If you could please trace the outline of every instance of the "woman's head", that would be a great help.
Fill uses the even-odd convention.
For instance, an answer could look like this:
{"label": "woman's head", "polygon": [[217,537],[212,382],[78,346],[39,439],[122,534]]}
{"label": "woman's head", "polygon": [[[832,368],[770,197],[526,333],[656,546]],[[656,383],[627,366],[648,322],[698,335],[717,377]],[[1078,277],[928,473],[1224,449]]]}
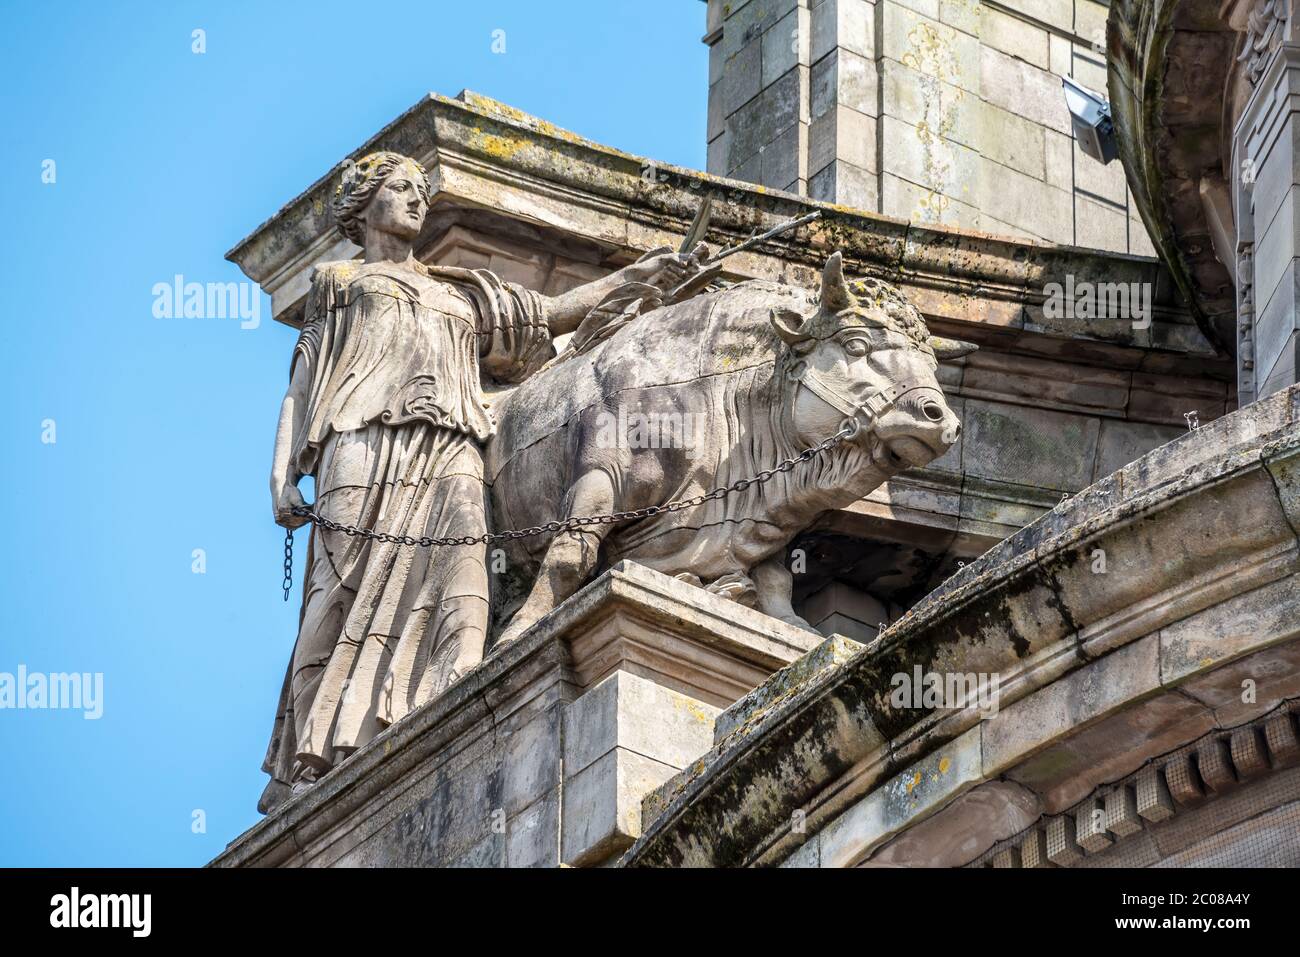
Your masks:
{"label": "woman's head", "polygon": [[373,153],[346,167],[332,203],[335,220],[346,237],[358,245],[364,245],[367,223],[379,231],[410,240],[418,235],[428,210],[431,189],[425,169],[415,160],[397,153],[385,151]]}

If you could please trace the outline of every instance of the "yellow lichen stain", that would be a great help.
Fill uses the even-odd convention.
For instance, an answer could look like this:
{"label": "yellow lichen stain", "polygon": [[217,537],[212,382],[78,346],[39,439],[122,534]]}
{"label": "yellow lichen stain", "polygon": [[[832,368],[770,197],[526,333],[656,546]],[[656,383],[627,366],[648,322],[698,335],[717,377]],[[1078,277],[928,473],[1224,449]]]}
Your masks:
{"label": "yellow lichen stain", "polygon": [[1199,666],[1203,668],[1208,667],[1214,663],[1214,659],[1210,657],[1205,657],[1199,662]]}
{"label": "yellow lichen stain", "polygon": [[[465,102],[472,107],[495,116],[514,122],[542,135],[581,145],[593,145],[590,141],[572,132],[557,126],[553,123],[496,100],[466,90]],[[629,156],[625,152],[607,147],[601,147],[618,155]],[[474,132],[481,135],[482,131],[476,128]]]}
{"label": "yellow lichen stain", "polygon": [[534,118],[517,108],[508,105],[500,101],[494,100],[487,98],[480,98],[480,102],[496,113],[522,123],[526,123]]}
{"label": "yellow lichen stain", "polygon": [[486,133],[479,127],[473,127],[472,145],[480,149],[488,155],[507,162],[528,146],[527,140]]}
{"label": "yellow lichen stain", "polygon": [[922,776],[920,771],[916,771],[911,780],[907,783],[906,788],[907,793],[911,794],[915,787],[916,787],[922,782]]}
{"label": "yellow lichen stain", "polygon": [[324,212],[324,204],[321,198],[318,197],[313,200],[312,206],[314,215],[321,216]]}
{"label": "yellow lichen stain", "polygon": [[949,141],[956,124],[956,102],[964,97],[962,90],[947,85],[946,81],[956,81],[960,72],[953,52],[933,28],[923,23],[912,29],[907,36],[912,49],[903,54],[900,62],[919,74],[918,83],[924,102],[924,118],[916,124],[915,131],[920,147],[925,180],[923,195],[917,199],[913,214],[909,218],[923,222],[941,222],[951,202],[945,194],[953,186],[954,172],[951,161],[954,147]]}
{"label": "yellow lichen stain", "polygon": [[938,769],[940,774],[946,774],[951,766],[951,759],[945,755],[939,762]]}
{"label": "yellow lichen stain", "polygon": [[712,724],[715,719],[713,715],[693,699],[683,696],[676,696],[674,700],[675,707],[686,712],[695,720],[701,723]]}

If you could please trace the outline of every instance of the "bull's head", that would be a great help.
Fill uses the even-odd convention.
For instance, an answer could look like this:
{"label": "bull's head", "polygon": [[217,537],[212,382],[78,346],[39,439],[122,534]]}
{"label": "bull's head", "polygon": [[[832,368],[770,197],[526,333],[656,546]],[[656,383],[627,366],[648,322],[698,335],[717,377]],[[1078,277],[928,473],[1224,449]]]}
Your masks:
{"label": "bull's head", "polygon": [[935,375],[938,361],[960,357],[978,348],[972,344],[931,336],[919,312],[894,287],[874,279],[845,282],[840,252],[835,252],[824,267],[817,311],[806,316],[789,309],[773,309],[771,320],[774,330],[790,350],[783,363],[787,376],[801,386],[793,394],[792,418],[799,441],[809,446],[834,433],[847,418],[862,426],[852,441],[863,444],[876,466],[888,473],[927,464],[947,451],[960,435],[961,425],[946,401]]}

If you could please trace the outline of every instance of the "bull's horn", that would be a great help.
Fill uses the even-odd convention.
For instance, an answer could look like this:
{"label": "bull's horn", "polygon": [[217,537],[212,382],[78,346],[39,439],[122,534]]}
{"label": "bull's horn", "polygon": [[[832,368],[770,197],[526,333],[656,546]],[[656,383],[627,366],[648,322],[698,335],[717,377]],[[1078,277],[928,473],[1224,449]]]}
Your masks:
{"label": "bull's horn", "polygon": [[943,361],[956,359],[977,351],[979,347],[975,344],[959,340],[950,339],[938,336],[931,336],[928,341],[935,354],[936,360]]}
{"label": "bull's horn", "polygon": [[836,251],[828,259],[823,270],[820,295],[823,307],[830,312],[838,312],[852,306],[852,297],[844,276],[841,252]]}
{"label": "bull's horn", "polygon": [[795,346],[804,342],[809,338],[807,334],[800,331],[805,320],[803,316],[792,310],[781,308],[775,308],[770,311],[770,322],[779,337],[789,346]]}

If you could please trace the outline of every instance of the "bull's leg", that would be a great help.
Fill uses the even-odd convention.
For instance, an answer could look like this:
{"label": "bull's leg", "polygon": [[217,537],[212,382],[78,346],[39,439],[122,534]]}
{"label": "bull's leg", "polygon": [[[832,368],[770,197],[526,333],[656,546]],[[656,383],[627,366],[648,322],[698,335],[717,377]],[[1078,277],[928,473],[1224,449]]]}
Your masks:
{"label": "bull's leg", "polygon": [[[597,564],[601,543],[611,526],[599,525],[557,535],[548,548],[528,596],[497,640],[496,645],[500,646],[520,636],[530,627],[580,588]],[[584,474],[574,485],[570,493],[564,516],[606,514],[614,511],[614,491],[609,476],[602,470],[593,470]]]}
{"label": "bull's leg", "polygon": [[809,631],[816,631],[808,622],[796,614],[791,604],[793,579],[793,574],[783,565],[779,555],[767,559],[752,568],[751,575],[756,589],[759,610],[784,622]]}

